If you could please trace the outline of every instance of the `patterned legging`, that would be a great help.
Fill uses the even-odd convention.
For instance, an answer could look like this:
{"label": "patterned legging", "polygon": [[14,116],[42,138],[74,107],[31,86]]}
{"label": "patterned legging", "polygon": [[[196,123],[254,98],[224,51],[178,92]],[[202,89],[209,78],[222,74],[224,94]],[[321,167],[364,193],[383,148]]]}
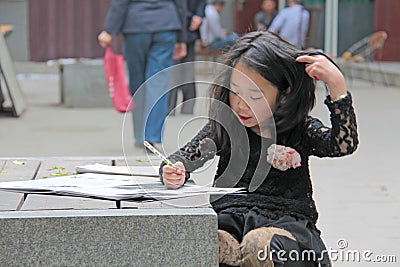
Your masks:
{"label": "patterned legging", "polygon": [[240,243],[230,234],[223,230],[218,230],[219,254],[219,258],[220,266],[263,266],[261,267],[286,266],[290,267],[299,266],[316,266],[314,262],[309,262],[293,260],[296,257],[289,257],[289,253],[292,253],[292,256],[301,255],[301,250],[295,238],[287,231],[279,228],[271,227],[262,227],[250,231],[244,236],[242,242]]}
{"label": "patterned legging", "polygon": [[[302,239],[310,239],[317,238],[310,234],[303,222],[299,222],[290,217],[283,217],[277,220],[270,220],[269,218],[262,216],[257,208],[253,208],[248,212],[244,214],[235,214],[224,212],[218,213],[218,226],[219,258],[220,266],[246,266],[244,267],[257,266],[268,267],[272,266],[279,267],[283,266],[287,267],[302,266],[313,267],[318,266],[317,259],[311,255],[302,253],[307,251],[302,250],[298,241],[294,236],[294,233]],[[313,245],[306,243],[306,246],[318,247],[314,242]]]}

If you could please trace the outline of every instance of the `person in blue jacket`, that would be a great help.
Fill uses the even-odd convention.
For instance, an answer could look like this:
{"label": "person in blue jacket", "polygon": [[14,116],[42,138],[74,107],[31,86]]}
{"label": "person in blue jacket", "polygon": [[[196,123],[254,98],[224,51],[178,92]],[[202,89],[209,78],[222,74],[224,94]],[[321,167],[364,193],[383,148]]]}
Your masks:
{"label": "person in blue jacket", "polygon": [[[173,57],[180,58],[186,55],[186,19],[187,5],[186,0],[165,0],[161,1],[149,0],[112,0],[108,11],[104,30],[98,36],[98,42],[104,47],[110,45],[114,35],[123,34],[124,55],[128,66],[130,91],[134,98],[137,107],[133,110],[133,119],[135,146],[143,146],[143,141],[146,140],[151,143],[161,143],[162,135],[162,128],[168,107],[168,89],[170,77],[169,73],[165,71],[145,83],[152,76],[169,67],[173,64]],[[141,87],[144,82],[145,86]]]}

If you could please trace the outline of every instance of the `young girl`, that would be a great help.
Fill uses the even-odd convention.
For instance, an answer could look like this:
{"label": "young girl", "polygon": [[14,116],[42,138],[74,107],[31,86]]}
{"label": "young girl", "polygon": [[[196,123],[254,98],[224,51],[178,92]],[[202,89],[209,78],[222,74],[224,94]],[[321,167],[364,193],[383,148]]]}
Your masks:
{"label": "young girl", "polygon": [[[219,266],[325,266],[330,266],[328,255],[316,225],[318,215],[313,198],[313,192],[309,170],[309,156],[328,157],[338,157],[353,153],[358,145],[357,125],[351,95],[346,88],[344,77],[334,63],[322,53],[311,53],[299,50],[276,35],[269,32],[251,32],[240,38],[226,55],[225,64],[229,67],[223,75],[223,80],[215,83],[211,88],[212,98],[209,123],[200,131],[194,139],[168,158],[177,164],[177,169],[162,164],[160,171],[162,181],[167,188],[174,189],[183,186],[189,177],[190,173],[216,154],[220,156],[215,181],[216,186],[228,186],[243,187],[247,189],[246,194],[230,194],[210,201],[218,216]],[[308,115],[315,103],[315,80],[322,80],[330,90],[325,102],[331,114],[331,128],[324,126],[319,120]],[[224,111],[230,109],[232,115]]]}

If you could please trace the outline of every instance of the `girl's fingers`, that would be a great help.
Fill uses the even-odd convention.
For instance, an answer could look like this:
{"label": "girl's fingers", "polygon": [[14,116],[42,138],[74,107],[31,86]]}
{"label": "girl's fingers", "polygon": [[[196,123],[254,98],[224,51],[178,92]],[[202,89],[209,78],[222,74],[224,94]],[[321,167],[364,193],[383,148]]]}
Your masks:
{"label": "girl's fingers", "polygon": [[168,175],[163,178],[169,181],[174,182],[175,182],[183,180],[183,176],[180,176],[173,174],[169,175]]}
{"label": "girl's fingers", "polygon": [[173,174],[171,175],[164,175],[163,178],[164,184],[183,184],[185,180],[185,177],[183,176],[178,176]]}
{"label": "girl's fingers", "polygon": [[185,180],[185,169],[183,163],[179,162],[176,162],[175,164],[177,168],[172,167],[167,165],[163,166],[163,181],[166,188],[171,189],[176,189],[180,187],[184,184]]}
{"label": "girl's fingers", "polygon": [[163,181],[164,181],[164,185],[168,188],[175,189],[181,187],[184,183],[184,179],[182,178],[176,180],[174,179],[168,179],[164,178]]}
{"label": "girl's fingers", "polygon": [[308,75],[312,78],[316,80],[324,80],[326,77],[327,68],[322,64],[320,64],[321,60],[317,59],[312,63],[309,63],[305,64],[305,70]]}
{"label": "girl's fingers", "polygon": [[175,164],[176,168],[166,165],[163,166],[163,181],[166,188],[171,189],[176,189],[184,185],[185,179],[185,168],[182,162],[176,162]]}
{"label": "girl's fingers", "polygon": [[297,58],[296,59],[297,62],[306,63],[305,66],[305,70],[308,75],[312,78],[318,80],[319,80],[317,73],[315,73],[315,67],[316,67],[314,63],[317,61],[317,58],[313,56],[301,56]]}
{"label": "girl's fingers", "polygon": [[176,173],[177,171],[177,169],[169,166],[168,165],[164,165],[166,166],[163,166],[163,173],[172,174],[172,173]]}
{"label": "girl's fingers", "polygon": [[184,181],[184,177],[180,176],[178,177],[174,177],[166,176],[168,177],[164,177],[164,181],[165,180],[170,183],[175,183],[173,184],[178,183]]}
{"label": "girl's fingers", "polygon": [[182,170],[177,168],[165,169],[163,167],[163,173],[169,175],[176,175],[180,176],[184,175],[185,172]]}
{"label": "girl's fingers", "polygon": [[305,56],[300,56],[295,59],[297,60],[295,61],[304,63],[308,63],[312,64],[311,63],[315,62],[316,58],[315,56],[311,56],[303,55]]}
{"label": "girl's fingers", "polygon": [[168,165],[164,165],[163,168],[163,173],[171,174],[174,173],[181,175],[185,173],[185,169],[184,165],[180,162],[175,163],[175,165],[177,168],[172,167]]}
{"label": "girl's fingers", "polygon": [[314,65],[309,65],[307,66],[306,66],[305,70],[308,75],[312,78],[318,77],[319,76],[316,69]]}

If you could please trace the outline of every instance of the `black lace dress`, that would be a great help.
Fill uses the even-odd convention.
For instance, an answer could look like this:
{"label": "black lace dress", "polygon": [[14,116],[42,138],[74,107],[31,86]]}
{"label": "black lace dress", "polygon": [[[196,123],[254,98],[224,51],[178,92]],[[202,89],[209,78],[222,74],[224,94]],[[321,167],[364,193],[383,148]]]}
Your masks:
{"label": "black lace dress", "polygon": [[[309,169],[309,156],[328,157],[338,157],[351,154],[358,147],[358,139],[356,119],[353,107],[351,94],[349,92],[346,97],[334,102],[328,96],[325,102],[330,112],[331,128],[324,126],[321,121],[310,116],[306,117],[303,124],[296,127],[295,131],[300,134],[300,141],[293,147],[301,156],[301,167],[282,171],[270,166],[269,172],[264,173],[263,182],[253,191],[243,195],[226,195],[217,199],[212,199],[211,203],[214,210],[219,214],[235,214],[239,216],[260,216],[264,218],[261,225],[254,225],[254,227],[271,226],[282,228],[292,233],[302,249],[314,250],[319,256],[325,248],[316,225],[318,214],[313,198],[313,192]],[[178,151],[168,157],[172,162],[182,161],[188,171],[185,176],[188,180],[191,171],[199,167],[216,154],[200,148],[203,141],[212,136],[209,124],[207,124],[193,139]],[[258,167],[258,161],[268,164],[261,150],[261,142],[272,143],[272,139],[263,138],[246,128],[250,148],[250,152],[245,171],[234,186],[248,188]],[[218,187],[218,179],[222,175],[229,177],[234,177],[234,172],[226,171],[231,156],[216,152],[220,157],[218,168],[215,178]],[[330,266],[329,259],[325,257],[321,262],[321,266]],[[289,146],[289,144],[281,143],[278,135],[277,145]],[[214,140],[217,145],[217,151],[221,151],[217,140]],[[246,231],[240,234],[246,235]],[[237,237],[240,242],[241,237]]]}

